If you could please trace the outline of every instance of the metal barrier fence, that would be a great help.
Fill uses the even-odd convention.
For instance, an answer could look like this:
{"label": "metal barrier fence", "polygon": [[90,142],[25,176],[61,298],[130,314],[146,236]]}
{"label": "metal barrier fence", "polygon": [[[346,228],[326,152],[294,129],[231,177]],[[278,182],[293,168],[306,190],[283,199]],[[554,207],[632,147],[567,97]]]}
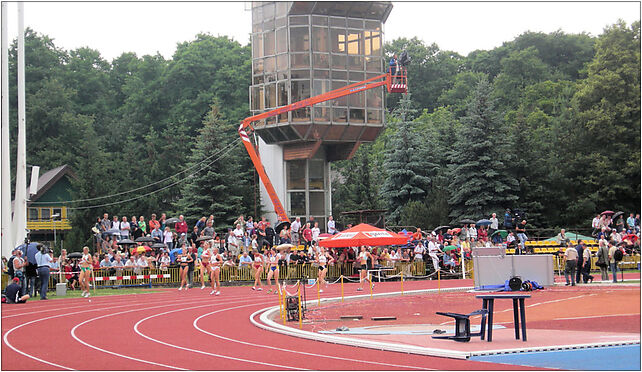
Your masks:
{"label": "metal barrier fence", "polygon": [[[139,271],[125,270],[114,272],[109,269],[100,269],[94,270],[94,277],[125,276],[131,276],[134,278],[114,280],[103,280],[95,282],[98,287],[105,286],[137,286],[176,285],[180,283],[179,267],[171,267],[166,270],[145,268]],[[434,274],[431,262],[424,262],[396,263],[393,270],[387,271],[384,280],[388,277],[396,278],[403,272],[404,278],[423,277]],[[318,266],[314,264],[291,264],[279,266],[280,280],[289,280],[316,279],[318,275]],[[248,267],[223,266],[220,272],[220,282],[254,282],[254,270]],[[349,264],[339,264],[329,265],[326,277],[330,282],[342,276],[358,278],[358,269]],[[637,269],[642,257],[638,254],[625,256],[619,267],[625,269]],[[64,274],[52,273],[49,279],[49,289],[54,291],[56,282],[67,282]],[[562,256],[553,256],[554,269],[557,274],[564,269]],[[466,278],[474,278],[472,260],[465,260]],[[442,278],[461,278],[461,268],[459,265],[455,274],[449,274],[442,271]],[[200,282],[200,268],[195,268],[193,281],[196,283]],[[158,275],[159,277],[147,279],[136,279],[135,275]],[[600,270],[595,264],[598,257],[592,257],[592,270]],[[9,276],[2,274],[3,289],[6,285]],[[264,270],[261,274],[261,280],[265,281],[268,273]],[[205,272],[204,280],[209,282],[209,275]],[[169,278],[164,278],[162,274],[169,274]]]}
{"label": "metal barrier fence", "polygon": [[[166,270],[145,268],[139,271],[129,270],[122,270],[115,272],[108,269],[94,269],[95,278],[114,276],[131,276],[135,278],[112,280],[95,281],[97,286],[146,286],[180,284],[180,273],[178,267],[171,267]],[[279,265],[279,279],[286,280],[316,279],[318,275],[318,266],[314,264],[292,264],[288,265]],[[220,282],[254,282],[254,269],[249,267],[223,266],[220,271]],[[423,262],[398,263],[394,265],[395,270],[388,271],[386,276],[397,276],[403,271],[404,277],[408,278],[425,276],[432,271],[432,264],[427,269],[427,263]],[[354,268],[351,264],[336,264],[328,266],[327,279],[334,280],[341,276],[358,278],[358,268]],[[49,289],[55,289],[55,282],[67,282],[65,274],[53,273],[49,279]],[[200,282],[200,268],[195,268],[193,279],[195,283]],[[158,275],[161,277],[146,279],[136,279],[135,275]],[[466,269],[468,273],[472,269],[472,262],[466,261]],[[265,281],[267,277],[267,271],[263,270],[261,274],[261,280]],[[209,282],[209,275],[204,272],[204,280]],[[170,278],[163,278],[162,274],[169,274]],[[456,274],[450,274],[461,276],[461,270]]]}

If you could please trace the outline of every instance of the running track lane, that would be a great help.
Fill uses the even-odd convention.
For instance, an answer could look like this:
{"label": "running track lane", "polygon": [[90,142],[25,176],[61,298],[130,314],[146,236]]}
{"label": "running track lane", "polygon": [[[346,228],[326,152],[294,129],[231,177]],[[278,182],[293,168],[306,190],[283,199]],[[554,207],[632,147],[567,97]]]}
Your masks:
{"label": "running track lane", "polygon": [[[56,300],[40,303],[32,308],[27,304],[18,311],[5,311],[6,306],[2,305],[3,325],[2,368],[7,369],[60,369],[64,367],[76,369],[275,369],[297,368],[328,369],[407,369],[413,367],[423,369],[515,369],[514,366],[412,355],[358,348],[299,339],[258,329],[249,322],[248,316],[258,309],[279,303],[276,296],[252,291],[247,287],[226,287],[220,297],[208,296],[209,290],[192,289],[187,293],[174,290],[152,294],[94,298],[91,304],[86,299]],[[436,282],[406,282],[406,290],[436,286]],[[399,283],[381,283],[374,292],[398,290]],[[340,294],[339,286],[331,286],[322,297],[332,297]],[[21,352],[43,360],[38,361],[20,354],[8,347],[7,341]],[[355,294],[356,285],[346,284],[346,295]],[[447,283],[451,286],[460,286],[468,283]],[[314,354],[324,354],[335,358],[320,357]],[[157,341],[175,345],[179,348],[161,344]],[[21,312],[23,316],[11,318]]]}

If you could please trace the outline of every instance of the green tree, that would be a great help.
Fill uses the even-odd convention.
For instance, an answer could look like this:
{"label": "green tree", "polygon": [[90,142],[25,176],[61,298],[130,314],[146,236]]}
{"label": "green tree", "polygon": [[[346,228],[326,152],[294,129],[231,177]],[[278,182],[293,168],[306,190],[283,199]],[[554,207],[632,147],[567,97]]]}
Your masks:
{"label": "green tree", "polygon": [[[188,172],[188,176],[182,185],[181,198],[177,204],[177,209],[182,211],[187,219],[194,221],[204,215],[214,214],[216,227],[220,228],[229,226],[242,210],[242,198],[237,191],[246,186],[244,180],[236,175],[239,169],[238,165],[229,154],[230,150],[226,149],[223,144],[228,142],[225,137],[225,133],[234,129],[235,125],[231,125],[222,121],[219,113],[218,106],[212,105],[211,110],[204,121],[198,136],[195,147],[189,157],[188,167],[197,166]],[[214,153],[218,154],[210,160],[198,165],[202,160],[213,155]],[[234,146],[240,147],[240,143]]]}
{"label": "green tree", "polygon": [[[577,205],[595,206],[598,211],[604,208],[636,211],[640,204],[640,21],[635,22],[629,27],[622,20],[615,24],[606,28],[597,40],[595,58],[588,64],[588,77],[579,82],[577,92],[573,98],[573,104],[577,117],[570,129],[568,145],[573,155],[566,158],[566,165],[574,171],[569,175],[578,191]],[[589,219],[591,211],[579,207],[574,210],[578,218]]]}
{"label": "green tree", "polygon": [[500,116],[495,111],[492,88],[489,82],[483,78],[478,84],[468,106],[467,115],[461,119],[462,124],[457,132],[454,147],[449,156],[450,184],[451,195],[449,201],[451,208],[450,216],[453,222],[463,218],[479,218],[500,210],[512,204],[517,198],[514,194],[517,183],[506,171],[506,147],[498,133],[502,133],[503,127]]}
{"label": "green tree", "polygon": [[387,176],[382,186],[381,192],[388,208],[390,220],[395,222],[400,220],[403,207],[410,201],[424,200],[430,187],[430,178],[427,170],[431,165],[427,158],[427,153],[425,144],[414,131],[414,124],[405,118],[413,114],[412,104],[409,93],[401,100],[399,109],[394,112],[399,121],[395,123],[397,130],[391,137],[385,153],[384,169]]}

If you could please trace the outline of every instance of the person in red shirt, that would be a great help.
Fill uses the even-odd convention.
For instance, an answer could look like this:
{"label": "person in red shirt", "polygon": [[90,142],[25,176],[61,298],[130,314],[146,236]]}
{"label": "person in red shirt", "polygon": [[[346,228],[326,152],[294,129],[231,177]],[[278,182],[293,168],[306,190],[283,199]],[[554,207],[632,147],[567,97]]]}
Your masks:
{"label": "person in red shirt", "polygon": [[312,231],[310,227],[310,223],[308,222],[307,222],[303,230],[302,235],[304,239],[305,247],[306,250],[310,245],[311,247],[312,239]]}
{"label": "person in red shirt", "polygon": [[156,214],[152,214],[151,216],[151,220],[149,222],[150,231],[154,230],[157,226],[160,230],[161,225],[159,221],[156,218]]}
{"label": "person in red shirt", "polygon": [[413,240],[414,241],[419,241],[423,240],[423,237],[422,232],[420,228],[417,228],[416,232],[412,234]]}
{"label": "person in red shirt", "polygon": [[188,227],[183,215],[180,215],[179,218],[179,222],[176,223],[175,228],[177,235],[179,236],[183,233],[185,233],[187,236]]}

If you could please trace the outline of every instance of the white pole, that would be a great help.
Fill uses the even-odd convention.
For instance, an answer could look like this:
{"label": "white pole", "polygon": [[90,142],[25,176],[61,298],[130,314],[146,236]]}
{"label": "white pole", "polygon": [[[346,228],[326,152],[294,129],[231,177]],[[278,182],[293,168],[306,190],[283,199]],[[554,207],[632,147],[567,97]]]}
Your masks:
{"label": "white pole", "polygon": [[[463,245],[461,248],[461,256],[462,274],[462,279],[466,279],[465,271],[466,269],[465,265],[464,250]],[[472,248],[471,249],[472,251]]]}
{"label": "white pole", "polygon": [[1,126],[1,199],[1,252],[2,256],[9,258],[11,250],[14,246],[12,227],[11,208],[10,154],[9,137],[9,86],[8,47],[8,2],[2,2],[1,7],[1,24],[2,29],[1,36],[1,66],[2,104],[1,109],[2,113]]}
{"label": "white pole", "polygon": [[18,138],[16,172],[16,183],[13,220],[14,234],[14,241],[16,246],[24,242],[26,235],[26,135],[25,104],[25,76],[24,37],[24,2],[18,2],[18,60],[17,71],[18,79],[17,83],[18,93]]}

